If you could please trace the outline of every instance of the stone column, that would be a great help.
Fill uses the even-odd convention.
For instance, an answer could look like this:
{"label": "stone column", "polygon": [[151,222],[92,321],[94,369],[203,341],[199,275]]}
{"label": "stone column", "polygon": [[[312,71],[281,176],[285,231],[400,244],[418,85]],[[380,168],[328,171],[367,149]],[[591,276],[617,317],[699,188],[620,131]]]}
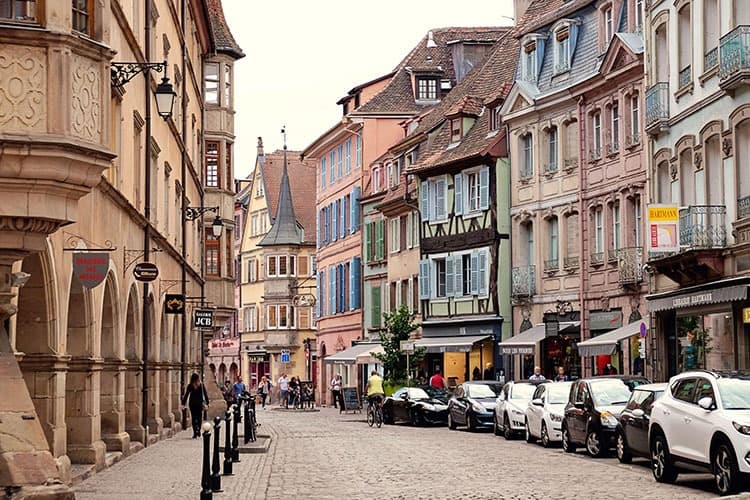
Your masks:
{"label": "stone column", "polygon": [[121,452],[125,454],[129,451],[130,443],[130,437],[125,430],[125,387],[126,369],[124,360],[105,360],[104,369],[101,373],[101,401],[100,406],[102,439],[106,445],[107,451],[112,452]]}
{"label": "stone column", "polygon": [[55,460],[51,454],[27,387],[12,348],[6,327],[9,318],[16,313],[16,307],[11,302],[15,295],[12,291],[11,284],[12,263],[24,257],[24,252],[1,251],[0,256],[0,378],[3,382],[3,398],[0,398],[0,486],[7,491],[14,491],[17,496],[23,498],[45,498],[74,499],[74,494],[68,487],[62,484]]}
{"label": "stone column", "polygon": [[101,439],[100,404],[100,381],[102,366],[101,360],[81,358],[73,358],[70,363],[68,372],[66,376],[66,398],[67,454],[73,463],[94,464],[98,470],[104,468],[105,460],[106,446]]}

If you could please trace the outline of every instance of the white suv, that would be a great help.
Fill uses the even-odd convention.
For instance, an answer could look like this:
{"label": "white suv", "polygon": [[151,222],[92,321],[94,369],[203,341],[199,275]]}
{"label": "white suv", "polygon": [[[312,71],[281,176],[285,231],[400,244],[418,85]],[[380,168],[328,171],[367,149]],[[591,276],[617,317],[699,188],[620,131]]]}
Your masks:
{"label": "white suv", "polygon": [[750,478],[750,372],[727,372],[691,371],[672,377],[663,397],[654,403],[649,431],[649,441],[653,475],[658,482],[674,482],[679,472],[690,470],[707,470],[714,474],[717,490],[723,495],[734,493]]}

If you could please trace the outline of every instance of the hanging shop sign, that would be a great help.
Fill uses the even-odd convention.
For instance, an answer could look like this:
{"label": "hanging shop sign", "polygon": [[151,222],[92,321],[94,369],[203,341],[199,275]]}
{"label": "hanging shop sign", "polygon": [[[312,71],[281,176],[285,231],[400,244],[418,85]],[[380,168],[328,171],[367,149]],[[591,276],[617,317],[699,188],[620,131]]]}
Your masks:
{"label": "hanging shop sign", "polygon": [[649,250],[651,252],[679,252],[679,207],[676,205],[653,204],[648,206]]}
{"label": "hanging shop sign", "polygon": [[109,269],[109,253],[102,253],[79,252],[73,254],[73,272],[75,276],[85,288],[90,289],[94,288],[103,282]]}
{"label": "hanging shop sign", "polygon": [[166,294],[165,301],[165,314],[172,314],[176,315],[185,313],[185,298],[183,294]]}
{"label": "hanging shop sign", "polygon": [[142,282],[151,282],[155,280],[159,275],[159,271],[157,267],[154,263],[148,262],[142,262],[137,264],[136,264],[133,270],[133,274],[136,280]]}
{"label": "hanging shop sign", "polygon": [[194,328],[213,328],[213,310],[195,309],[193,317],[194,321],[193,324]]}

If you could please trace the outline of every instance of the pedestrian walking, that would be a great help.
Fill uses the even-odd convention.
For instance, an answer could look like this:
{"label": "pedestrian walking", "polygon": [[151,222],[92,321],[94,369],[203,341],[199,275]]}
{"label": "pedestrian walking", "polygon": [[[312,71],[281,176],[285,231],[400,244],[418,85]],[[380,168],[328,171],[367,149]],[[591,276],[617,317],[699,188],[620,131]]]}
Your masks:
{"label": "pedestrian walking", "polygon": [[228,409],[230,408],[234,401],[232,386],[228,380],[225,383],[223,388],[221,388],[222,395],[226,403]]}
{"label": "pedestrian walking", "polygon": [[243,381],[241,376],[238,376],[237,380],[233,386],[233,392],[234,402],[239,401],[239,397],[243,395],[247,390],[247,388]]}
{"label": "pedestrian walking", "polygon": [[473,371],[472,378],[472,380],[481,380],[481,372],[479,368],[480,367],[475,367]]}
{"label": "pedestrian walking", "polygon": [[271,389],[271,384],[267,377],[263,375],[258,386],[258,395],[260,396],[261,400],[262,409],[266,410],[265,409],[266,405],[266,401],[270,393]]}
{"label": "pedestrian walking", "polygon": [[193,430],[193,439],[200,437],[200,431],[203,411],[208,409],[209,402],[206,390],[197,373],[192,373],[190,382],[186,388],[181,401],[183,411],[186,407],[186,403],[190,411]]}
{"label": "pedestrian walking", "polygon": [[447,390],[448,389],[446,380],[441,374],[440,368],[436,368],[435,372],[431,378],[430,377],[429,385],[435,388],[443,390]]}
{"label": "pedestrian walking", "polygon": [[546,379],[542,372],[541,368],[539,366],[535,366],[534,370],[534,374],[533,374],[529,377],[529,381],[534,382],[544,382]]}
{"label": "pedestrian walking", "polygon": [[331,382],[330,389],[332,393],[333,397],[333,403],[335,409],[339,406],[343,407],[341,396],[342,380],[341,375],[337,373]]}
{"label": "pedestrian walking", "polygon": [[279,406],[283,406],[288,408],[288,398],[289,380],[285,371],[278,380],[278,384],[280,393],[279,400]]}
{"label": "pedestrian walking", "polygon": [[295,407],[295,403],[297,403],[300,395],[300,385],[297,377],[293,376],[289,382],[288,397],[288,402],[287,406],[292,405],[290,406]]}

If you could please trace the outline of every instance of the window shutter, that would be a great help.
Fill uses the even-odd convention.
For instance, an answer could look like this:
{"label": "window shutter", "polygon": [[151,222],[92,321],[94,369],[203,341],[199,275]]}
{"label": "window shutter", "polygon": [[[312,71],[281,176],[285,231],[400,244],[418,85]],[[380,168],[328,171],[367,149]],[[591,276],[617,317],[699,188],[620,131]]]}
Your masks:
{"label": "window shutter", "polygon": [[446,297],[454,296],[454,259],[452,255],[448,255],[445,259],[446,274],[445,278],[446,286]]}
{"label": "window shutter", "polygon": [[321,317],[326,315],[326,297],[325,293],[326,287],[325,271],[320,269],[319,278],[319,293],[320,301],[319,303],[320,313],[319,313]]}
{"label": "window shutter", "polygon": [[463,173],[459,173],[454,176],[454,211],[455,215],[462,215],[463,211],[464,196],[463,195]]}
{"label": "window shutter", "polygon": [[355,256],[352,261],[351,274],[353,283],[352,285],[352,289],[354,292],[354,299],[351,306],[352,309],[359,309],[362,307],[361,296],[361,285],[362,287],[361,279],[362,265],[360,256]]}
{"label": "window shutter", "polygon": [[429,206],[429,181],[422,181],[421,186],[421,192],[420,201],[421,199],[420,207],[420,211],[422,220],[426,221],[430,221]]}
{"label": "window shutter", "polygon": [[479,262],[478,253],[474,250],[471,254],[471,266],[470,287],[472,295],[477,295],[479,292],[479,267],[478,260]]}
{"label": "window shutter", "polygon": [[353,231],[354,232],[360,229],[361,205],[360,206],[361,193],[361,189],[358,185],[353,188],[353,198],[352,202],[353,210],[352,223],[354,228]]}
{"label": "window shutter", "polygon": [[435,182],[436,195],[435,200],[435,205],[433,208],[434,219],[438,220],[443,220],[447,217],[446,210],[446,198],[447,184],[445,178],[441,178]]}
{"label": "window shutter", "polygon": [[342,264],[336,265],[337,277],[337,303],[336,312],[343,312],[344,297],[345,287],[343,282],[344,276],[344,269]]}
{"label": "window shutter", "polygon": [[339,237],[344,238],[346,234],[347,230],[346,223],[346,196],[342,196],[340,200],[340,221],[341,219],[339,230]]}
{"label": "window shutter", "polygon": [[487,295],[488,291],[488,250],[485,249],[479,252],[479,295]]}
{"label": "window shutter", "polygon": [[371,288],[371,293],[372,313],[371,322],[373,328],[380,328],[381,308],[381,289],[379,286],[375,286]]}
{"label": "window shutter", "polygon": [[316,307],[316,317],[320,317],[321,316],[320,311],[320,307],[322,298],[321,281],[321,275],[319,274],[317,275],[316,276],[316,292],[317,296]]}
{"label": "window shutter", "polygon": [[572,23],[569,27],[569,59],[568,63],[571,64],[576,45],[579,28],[579,23]]}
{"label": "window shutter", "polygon": [[429,259],[422,259],[419,264],[419,296],[420,300],[429,299],[430,292],[429,287],[430,262]]}
{"label": "window shutter", "polygon": [[317,212],[317,226],[316,224],[317,234],[316,245],[318,249],[321,247],[321,214],[319,209]]}
{"label": "window shutter", "polygon": [[380,260],[384,258],[385,252],[385,241],[384,232],[385,234],[384,220],[381,219],[375,222],[376,236],[376,260]]}
{"label": "window shutter", "polygon": [[331,241],[337,241],[338,237],[338,218],[339,214],[338,205],[338,200],[334,200],[333,204],[331,206],[332,215],[331,213],[332,220],[331,231]]}
{"label": "window shutter", "polygon": [[455,258],[454,267],[454,297],[463,297],[463,255],[457,255],[453,257]]}
{"label": "window shutter", "polygon": [[365,262],[370,262],[372,259],[372,251],[371,253],[372,245],[372,223],[366,221],[365,226]]}
{"label": "window shutter", "polygon": [[538,39],[536,43],[536,47],[537,67],[536,66],[537,73],[536,77],[538,78],[541,72],[543,61],[545,49],[545,39]]}
{"label": "window shutter", "polygon": [[326,186],[326,158],[322,158],[321,161],[321,188],[325,188]]}
{"label": "window shutter", "polygon": [[490,180],[490,167],[483,167],[480,171],[480,210],[486,210],[489,208]]}
{"label": "window shutter", "polygon": [[336,310],[336,269],[334,265],[329,268],[329,314],[335,314]]}

